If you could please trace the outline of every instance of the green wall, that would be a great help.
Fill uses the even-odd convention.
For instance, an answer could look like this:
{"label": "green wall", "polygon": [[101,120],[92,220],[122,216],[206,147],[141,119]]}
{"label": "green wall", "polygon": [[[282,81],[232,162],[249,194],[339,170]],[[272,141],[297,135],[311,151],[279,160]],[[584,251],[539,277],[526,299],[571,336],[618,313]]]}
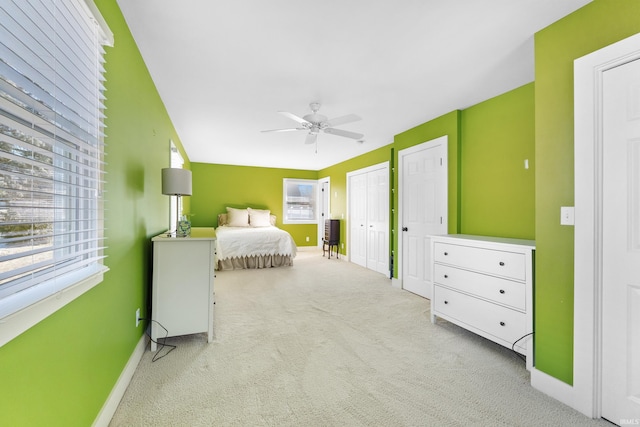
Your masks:
{"label": "green wall", "polygon": [[[535,237],[535,209],[534,90],[534,83],[524,86],[466,109],[462,112],[461,175],[461,233],[466,234],[532,239]],[[525,170],[525,159],[528,160],[529,168]]]}
{"label": "green wall", "polygon": [[560,206],[574,206],[573,81],[573,61],[578,58],[636,33],[640,32],[640,0],[596,0],[579,10],[535,34],[535,94],[536,210],[535,225],[536,235],[535,362],[538,369],[569,384],[573,383],[573,325],[574,303],[573,271],[574,253],[573,248],[574,232],[573,227],[559,226]]}
{"label": "green wall", "polygon": [[150,237],[165,230],[169,221],[169,199],[161,194],[160,169],[169,166],[169,139],[181,145],[118,8],[115,0],[96,0],[97,5],[115,35],[115,47],[106,49],[107,162],[106,171],[106,242],[108,246],[105,263],[110,268],[102,283],[13,340],[0,348],[0,426],[89,426],[93,422],[143,334],[143,326],[136,328],[134,324],[136,308],[141,307],[143,317],[148,314],[150,271]]}
{"label": "green wall", "polygon": [[[399,134],[394,137],[394,165],[393,182],[398,183],[398,159],[399,151],[447,135],[448,139],[447,145],[448,153],[448,233],[459,233],[460,227],[460,202],[461,188],[460,174],[461,138],[461,111],[456,110],[415,127]],[[394,263],[396,263],[398,254],[397,237],[398,233],[394,233],[392,247],[394,254]],[[394,212],[398,212],[398,198],[394,196],[393,205]],[[393,229],[398,230],[398,219],[396,214],[393,223]],[[394,277],[397,277],[397,270],[394,266]]]}
{"label": "green wall", "polygon": [[[535,38],[536,82],[461,111],[452,112],[396,135],[392,144],[318,172],[194,164],[194,194],[190,204],[194,226],[215,226],[215,215],[227,205],[267,207],[281,218],[283,177],[330,178],[332,190],[331,213],[334,218],[346,213],[346,172],[392,159],[395,171],[390,181],[397,182],[397,151],[445,135],[449,136],[449,231],[527,237],[534,231],[537,246],[535,312],[536,368],[568,383],[572,383],[573,299],[573,228],[559,226],[559,208],[573,205],[573,60],[640,31],[640,3],[636,0],[597,0],[536,34]],[[169,166],[168,139],[182,147],[117,6],[116,0],[95,0],[115,35],[116,47],[107,49],[107,214],[108,272],[103,283],[12,341],[0,348],[0,424],[16,426],[48,425],[57,426],[91,425],[144,331],[133,326],[134,309],[141,307],[146,315],[150,277],[150,237],[167,229],[169,214],[168,198],[160,194],[160,169]],[[291,226],[296,242],[308,235],[315,240],[315,226]],[[491,185],[504,180],[500,173],[511,170],[517,175],[499,195]],[[535,100],[535,161],[531,156],[531,90]],[[508,151],[490,157],[488,147]],[[503,203],[514,194],[519,198],[517,203]],[[523,158],[529,158],[530,170],[523,170]],[[535,220],[526,215],[535,205]],[[530,177],[535,172],[534,197]],[[241,184],[229,185],[229,175]],[[484,221],[473,217],[482,214]]]}
{"label": "green wall", "polygon": [[[448,135],[448,223],[449,233],[458,233],[460,229],[460,169],[461,119],[461,111],[456,110],[396,135],[394,141],[395,156],[394,161],[394,182],[398,183],[398,152],[402,150],[445,135]],[[397,196],[393,206],[398,213]],[[397,238],[394,236],[394,247],[397,247]],[[394,222],[394,228],[397,229],[397,217]]]}
{"label": "green wall", "polygon": [[[316,224],[283,224],[283,178],[319,179],[317,171],[240,166],[198,163],[194,162],[190,167],[193,173],[193,194],[191,198],[191,220],[193,226],[217,226],[217,214],[226,212],[226,206],[238,208],[252,207],[258,209],[269,209],[277,218],[277,225],[291,234],[298,246],[318,246],[318,233]],[[309,243],[305,240],[309,236]]]}
{"label": "green wall", "polygon": [[341,219],[340,236],[340,240],[341,244],[339,250],[343,255],[347,253],[347,192],[347,173],[392,160],[392,144],[376,149],[364,154],[321,170],[317,173],[319,178],[330,177],[330,219]]}
{"label": "green wall", "polygon": [[[534,239],[534,164],[534,85],[531,83],[462,111],[454,111],[415,127],[395,136],[394,143],[341,163],[319,171],[318,177],[331,177],[331,214],[333,218],[346,217],[346,173],[386,161],[392,160],[393,172],[390,178],[391,188],[398,182],[398,151],[444,136],[448,135],[448,214],[449,232]],[[392,230],[398,230],[398,219],[394,214],[398,209],[396,193],[392,191],[390,198]],[[390,250],[397,254],[397,233],[393,233]],[[341,229],[341,241],[346,242],[347,223]],[[529,169],[524,168],[524,159],[529,159]],[[346,253],[346,247],[340,251]]]}

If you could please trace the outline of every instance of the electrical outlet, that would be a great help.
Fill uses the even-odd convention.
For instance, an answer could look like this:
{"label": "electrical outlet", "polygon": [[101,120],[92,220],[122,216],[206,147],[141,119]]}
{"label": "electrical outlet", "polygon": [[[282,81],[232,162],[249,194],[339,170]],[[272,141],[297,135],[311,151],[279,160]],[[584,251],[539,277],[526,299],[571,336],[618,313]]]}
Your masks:
{"label": "electrical outlet", "polygon": [[306,236],[306,242],[309,242],[310,239],[309,236]]}
{"label": "electrical outlet", "polygon": [[140,308],[138,308],[135,313],[136,319],[135,318],[135,323],[136,327],[138,327],[140,322]]}
{"label": "electrical outlet", "polygon": [[575,219],[574,207],[561,207],[561,217],[560,224],[563,225],[574,225],[575,223]]}

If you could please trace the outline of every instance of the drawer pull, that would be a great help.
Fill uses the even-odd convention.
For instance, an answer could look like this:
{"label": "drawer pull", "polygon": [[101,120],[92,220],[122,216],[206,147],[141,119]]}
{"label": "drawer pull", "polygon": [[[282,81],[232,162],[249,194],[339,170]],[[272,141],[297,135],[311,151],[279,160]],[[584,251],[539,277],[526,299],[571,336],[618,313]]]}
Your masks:
{"label": "drawer pull", "polygon": [[445,299],[444,304],[448,304],[448,301],[446,300]]}
{"label": "drawer pull", "polygon": [[444,256],[447,256],[448,254],[448,252],[444,252]]}
{"label": "drawer pull", "polygon": [[501,320],[500,324],[501,326],[505,326],[505,322],[502,322]]}
{"label": "drawer pull", "polygon": [[501,266],[504,266],[505,264],[505,263],[501,261],[500,263],[499,261],[499,265]]}
{"label": "drawer pull", "polygon": [[448,275],[445,274],[444,277],[445,279],[448,278]]}
{"label": "drawer pull", "polygon": [[499,290],[500,294],[505,294],[505,290],[501,289]]}

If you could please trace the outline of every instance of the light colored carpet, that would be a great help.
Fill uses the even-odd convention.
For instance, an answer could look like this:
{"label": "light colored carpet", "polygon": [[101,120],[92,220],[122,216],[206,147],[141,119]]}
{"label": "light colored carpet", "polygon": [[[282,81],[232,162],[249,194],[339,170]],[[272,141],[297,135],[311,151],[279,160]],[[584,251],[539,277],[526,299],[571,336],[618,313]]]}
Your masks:
{"label": "light colored carpet", "polygon": [[320,251],[300,251],[293,267],[217,272],[216,283],[215,341],[208,345],[204,334],[167,339],[178,348],[159,361],[151,363],[152,353],[146,352],[110,426],[468,426],[608,426],[604,420],[592,420],[533,389],[523,361],[507,349],[441,320],[434,326],[429,319],[429,301],[391,286],[389,278],[341,260],[323,258]]}

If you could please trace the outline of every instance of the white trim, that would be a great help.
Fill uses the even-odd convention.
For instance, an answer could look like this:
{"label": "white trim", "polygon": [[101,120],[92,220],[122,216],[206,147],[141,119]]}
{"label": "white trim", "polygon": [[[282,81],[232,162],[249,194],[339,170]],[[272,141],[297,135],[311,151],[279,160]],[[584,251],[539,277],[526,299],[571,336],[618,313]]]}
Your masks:
{"label": "white trim", "polygon": [[445,152],[444,162],[447,169],[445,185],[445,191],[447,202],[445,205],[445,211],[444,220],[448,231],[448,200],[449,196],[448,191],[448,134],[440,137],[409,147],[398,152],[398,162],[397,166],[398,170],[397,181],[397,197],[398,201],[397,224],[396,230],[398,237],[397,242],[396,253],[394,259],[394,270],[397,271],[398,283],[402,286],[403,242],[402,222],[403,214],[403,180],[402,161],[404,157],[426,149],[428,145],[444,144]]}
{"label": "white trim", "polygon": [[[58,291],[47,297],[43,298],[32,304],[1,319],[0,320],[0,347],[10,341],[74,300],[100,283],[103,279],[103,274],[108,270],[107,266],[99,265],[100,270],[93,274],[80,280],[77,282]],[[27,293],[30,289],[23,291]]]}
{"label": "white trim", "polygon": [[[573,387],[566,391],[569,405],[588,416],[596,418],[601,417],[601,343],[602,309],[601,305],[602,287],[602,149],[602,79],[605,71],[636,59],[640,59],[640,33],[578,59],[574,60],[574,110],[575,124],[574,155],[575,177],[574,292],[574,334]],[[538,388],[546,393],[545,388]]]}
{"label": "white trim", "polygon": [[[177,231],[179,216],[183,215],[183,200],[181,196],[173,196],[169,196],[169,222],[167,230],[171,232]],[[182,169],[185,162],[179,150],[171,138],[169,140],[170,144],[169,159],[169,168],[175,168]]]}
{"label": "white trim", "polygon": [[146,349],[149,340],[145,333],[140,339],[126,365],[95,420],[92,425],[96,427],[107,427],[112,419],[125,392]]}
{"label": "white trim", "polygon": [[[297,178],[283,178],[283,184],[282,204],[283,208],[282,223],[285,224],[312,224],[317,225],[319,220],[318,219],[319,215],[318,208],[318,190],[319,180],[315,179]],[[287,201],[287,182],[307,183],[315,185],[314,194],[315,202],[313,207],[314,213],[314,218],[310,220],[292,220],[288,218],[287,213],[288,208]]]}
{"label": "white trim", "polygon": [[[327,199],[326,214],[327,216],[323,219],[332,219],[331,210],[331,190],[330,177],[324,177],[319,179],[318,180],[318,185],[317,189],[318,195],[318,199],[319,205],[322,198],[322,189],[323,183],[327,183],[327,190],[326,201]],[[324,224],[322,221],[321,212],[318,212],[317,242],[317,246],[321,248],[323,247],[324,229]],[[324,200],[321,202],[324,203]],[[339,253],[339,247],[338,250]]]}
{"label": "white trim", "polygon": [[[347,192],[346,197],[346,210],[347,226],[345,231],[347,246],[346,257],[349,262],[351,262],[350,251],[351,251],[350,236],[350,226],[348,225],[350,220],[350,214],[349,210],[350,204],[350,177],[382,169],[386,169],[389,177],[390,169],[390,161],[385,161],[380,163],[356,170],[347,172],[346,177]],[[387,216],[387,229],[389,229],[389,216]],[[392,235],[390,235],[388,239],[392,239]]]}
{"label": "white trim", "polygon": [[543,392],[549,396],[571,407],[574,407],[574,392],[573,387],[554,377],[532,367],[530,373],[531,383],[532,387]]}
{"label": "white trim", "polygon": [[95,20],[101,30],[101,34],[104,40],[103,43],[110,47],[114,47],[114,36],[107,23],[104,19],[99,10],[95,4],[93,0],[84,0],[84,4]]}

